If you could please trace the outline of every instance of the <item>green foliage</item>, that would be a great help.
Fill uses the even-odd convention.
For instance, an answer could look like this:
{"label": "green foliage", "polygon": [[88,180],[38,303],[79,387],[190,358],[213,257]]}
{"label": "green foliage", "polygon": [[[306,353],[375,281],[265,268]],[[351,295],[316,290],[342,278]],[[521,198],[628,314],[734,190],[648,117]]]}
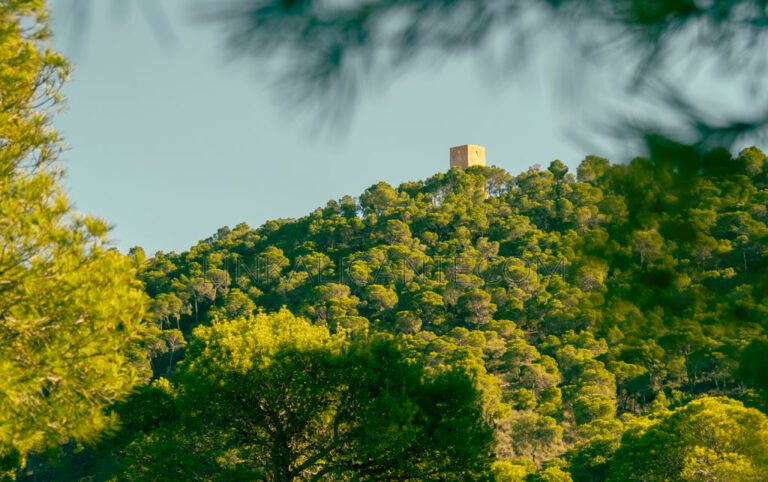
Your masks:
{"label": "green foliage", "polygon": [[57,446],[70,440],[93,441],[117,426],[115,416],[107,409],[148,376],[145,353],[140,346],[145,297],[131,260],[111,249],[107,240],[108,228],[104,221],[74,213],[58,181],[62,173],[56,159],[61,149],[61,140],[50,124],[50,116],[60,101],[59,88],[70,72],[66,61],[48,48],[47,10],[42,0],[14,0],[0,4],[0,198],[0,408],[0,476],[12,477],[16,468],[24,467],[28,453]]}
{"label": "green foliage", "polygon": [[742,352],[739,362],[739,366],[738,373],[745,383],[763,394],[765,402],[764,407],[768,407],[768,364],[765,363],[768,358],[768,342],[764,339],[755,339],[746,346]]}
{"label": "green foliage", "polygon": [[[578,169],[579,180],[555,162],[546,170],[535,167],[515,177],[497,168],[476,167],[444,173],[396,188],[383,183],[370,187],[355,206],[348,196],[300,219],[272,221],[254,230],[243,224],[223,230],[184,253],[159,253],[141,266],[159,329],[179,329],[189,343],[226,323],[244,323],[256,309],[280,316],[284,308],[307,319],[312,339],[364,346],[382,336],[392,337],[433,376],[452,369],[467,376],[479,392],[483,418],[494,426],[497,477],[557,477],[555,469],[569,471],[574,480],[606,480],[623,434],[654,422],[701,395],[726,396],[764,407],[761,363],[768,311],[765,270],[768,265],[768,166],[764,155],[753,147],[734,159],[721,159],[728,169],[714,169],[710,155],[701,157],[684,184],[674,178],[680,166],[673,161],[639,158],[626,165],[612,165],[604,159],[589,156]],[[191,356],[179,345],[171,361],[169,345],[160,336],[153,366],[157,375],[167,374],[169,365]],[[525,473],[500,461],[533,460],[538,468]],[[243,451],[234,441],[204,442]],[[705,450],[696,460],[721,460]],[[215,370],[217,383],[227,370],[223,365]],[[567,461],[567,466],[544,466],[554,460]],[[340,373],[326,383],[344,383]],[[493,196],[482,194],[493,183]],[[292,368],[292,359],[279,362]],[[326,420],[318,411],[313,419]],[[726,457],[721,464],[737,463]]]}
{"label": "green foliage", "polygon": [[620,445],[620,438],[615,435],[610,434],[594,436],[574,446],[566,455],[570,473],[574,480],[579,481],[605,481],[610,464],[613,455]]}
{"label": "green foliage", "polygon": [[[47,47],[46,9],[43,0],[14,0],[0,5],[0,238],[0,476],[35,479],[200,480],[440,480],[564,481],[575,480],[762,480],[768,478],[768,420],[756,407],[768,408],[768,344],[768,161],[758,148],[745,149],[734,160],[724,148],[705,153],[655,140],[651,156],[620,165],[589,155],[572,175],[560,160],[513,175],[495,167],[457,169],[396,187],[380,181],[356,198],[346,196],[301,218],[269,221],[259,228],[227,227],[183,253],[158,253],[150,259],[137,247],[126,258],[108,247],[104,221],[74,214],[58,183],[62,173],[56,162],[61,140],[48,121],[70,67]],[[651,8],[630,2],[619,15],[629,24],[663,33],[669,18],[689,19],[689,6]],[[392,7],[386,2],[375,8],[386,15]],[[302,42],[312,37],[310,29],[301,29]]]}
{"label": "green foliage", "polygon": [[526,480],[527,476],[535,472],[536,466],[530,459],[516,459],[514,460],[500,460],[493,463],[491,471],[491,476],[492,480],[500,482],[521,482]]}
{"label": "green foliage", "polygon": [[645,481],[678,480],[765,480],[768,476],[768,418],[757,410],[743,407],[742,403],[724,398],[704,398],[694,401],[662,418],[649,426],[626,432],[612,462],[608,480],[641,480]]}
{"label": "green foliage", "polygon": [[[485,472],[491,461],[493,434],[484,417],[479,393],[467,375],[451,368],[428,374],[417,358],[385,336],[354,343],[285,310],[275,314],[244,318],[196,329],[186,356],[174,378],[173,404],[176,410],[163,425],[153,416],[131,416],[137,424],[136,438],[127,445],[121,476],[132,480],[153,479],[171,461],[173,477],[188,479],[266,478],[271,481],[316,478],[344,479],[353,475],[386,480],[409,478],[460,479]],[[144,404],[154,401],[163,410],[167,383],[146,392]]]}

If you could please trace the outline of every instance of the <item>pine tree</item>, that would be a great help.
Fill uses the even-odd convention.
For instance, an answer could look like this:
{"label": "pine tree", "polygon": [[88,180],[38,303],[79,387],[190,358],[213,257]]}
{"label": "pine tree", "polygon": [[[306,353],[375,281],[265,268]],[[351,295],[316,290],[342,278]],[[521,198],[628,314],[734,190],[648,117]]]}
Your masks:
{"label": "pine tree", "polygon": [[139,380],[140,373],[133,359],[142,326],[145,297],[130,259],[109,248],[106,236],[109,230],[104,221],[75,213],[58,183],[63,173],[57,161],[62,146],[60,137],[50,124],[50,115],[61,100],[59,89],[69,73],[69,64],[46,46],[50,34],[44,0],[11,0],[0,3],[0,408],[0,474],[12,477],[16,469],[24,465],[28,452],[73,439],[91,441],[116,421],[104,409],[129,391]]}

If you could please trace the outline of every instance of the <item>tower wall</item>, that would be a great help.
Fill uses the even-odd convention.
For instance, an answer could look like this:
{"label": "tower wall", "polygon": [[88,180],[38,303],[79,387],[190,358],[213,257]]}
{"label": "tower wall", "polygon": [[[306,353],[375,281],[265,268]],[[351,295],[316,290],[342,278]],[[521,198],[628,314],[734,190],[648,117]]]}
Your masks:
{"label": "tower wall", "polygon": [[485,166],[485,148],[477,145],[464,145],[450,148],[450,168],[456,167],[464,169],[465,168],[478,165]]}

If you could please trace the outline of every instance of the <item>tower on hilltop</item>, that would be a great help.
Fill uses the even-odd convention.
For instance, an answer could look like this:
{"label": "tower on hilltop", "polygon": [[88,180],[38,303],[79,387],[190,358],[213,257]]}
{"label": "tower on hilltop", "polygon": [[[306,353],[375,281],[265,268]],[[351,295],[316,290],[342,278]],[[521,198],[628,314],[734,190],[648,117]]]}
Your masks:
{"label": "tower on hilltop", "polygon": [[464,145],[450,148],[450,168],[457,167],[463,169],[473,166],[485,166],[485,148],[477,145]]}

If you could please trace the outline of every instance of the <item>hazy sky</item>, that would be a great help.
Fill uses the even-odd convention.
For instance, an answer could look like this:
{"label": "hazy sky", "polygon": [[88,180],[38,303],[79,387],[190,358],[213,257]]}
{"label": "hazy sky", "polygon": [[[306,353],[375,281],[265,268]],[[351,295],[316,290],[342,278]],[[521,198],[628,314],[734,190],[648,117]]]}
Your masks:
{"label": "hazy sky", "polygon": [[[148,251],[182,251],[224,226],[247,222],[251,227],[278,217],[299,217],[345,194],[356,196],[380,179],[392,184],[421,179],[448,168],[448,147],[468,143],[485,145],[488,162],[516,174],[534,164],[546,165],[556,157],[573,167],[588,153],[583,145],[569,139],[568,131],[580,128],[582,108],[562,109],[567,90],[555,89],[550,63],[558,58],[556,45],[544,59],[513,82],[483,67],[482,61],[459,59],[440,65],[428,65],[403,77],[388,88],[375,90],[358,102],[352,123],[347,129],[319,129],[324,119],[312,122],[285,107],[253,62],[227,60],[220,33],[214,28],[191,21],[190,1],[158,1],[168,17],[170,29],[159,38],[135,1],[116,15],[116,2],[95,2],[90,21],[73,24],[59,1],[54,3],[54,43],[74,64],[73,79],[64,90],[69,103],[56,122],[71,148],[64,156],[68,172],[66,183],[78,210],[102,216],[115,225],[112,235],[121,251],[138,244]],[[591,81],[589,89],[600,92],[600,81]]]}

